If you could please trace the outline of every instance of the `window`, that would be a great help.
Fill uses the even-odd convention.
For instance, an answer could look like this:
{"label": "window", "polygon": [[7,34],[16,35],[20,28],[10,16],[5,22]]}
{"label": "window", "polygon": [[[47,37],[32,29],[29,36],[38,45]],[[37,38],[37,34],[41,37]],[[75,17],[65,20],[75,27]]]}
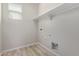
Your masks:
{"label": "window", "polygon": [[20,20],[22,20],[22,5],[18,4],[11,3],[13,4],[8,4],[8,14],[9,12],[8,17],[9,19]]}
{"label": "window", "polygon": [[9,12],[9,18],[12,19],[18,20],[19,18],[19,20],[22,19],[22,15],[18,13],[14,12]]}

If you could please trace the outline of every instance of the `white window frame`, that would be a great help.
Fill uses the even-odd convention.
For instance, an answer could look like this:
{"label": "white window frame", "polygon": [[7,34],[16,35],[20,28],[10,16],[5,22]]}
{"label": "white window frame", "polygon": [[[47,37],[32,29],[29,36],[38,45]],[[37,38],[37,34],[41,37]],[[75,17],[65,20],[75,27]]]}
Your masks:
{"label": "white window frame", "polygon": [[[11,3],[13,4],[9,3],[8,6],[8,18],[11,19],[18,20],[22,20],[22,5],[18,4]],[[12,7],[17,9],[12,9],[10,5],[15,5]],[[17,8],[15,7],[16,5],[17,7]],[[12,12],[13,14],[14,15],[11,14]],[[20,8],[18,8],[18,7],[19,7]]]}

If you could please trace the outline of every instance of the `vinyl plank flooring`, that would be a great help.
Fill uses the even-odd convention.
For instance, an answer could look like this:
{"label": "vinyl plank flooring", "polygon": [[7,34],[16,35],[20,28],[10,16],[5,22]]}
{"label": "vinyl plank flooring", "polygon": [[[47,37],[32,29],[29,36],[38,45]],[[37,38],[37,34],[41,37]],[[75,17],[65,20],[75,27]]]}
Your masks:
{"label": "vinyl plank flooring", "polygon": [[32,46],[21,48],[20,48],[10,51],[0,52],[0,56],[52,56],[50,55],[55,56],[50,53],[45,49],[39,45],[34,45]]}

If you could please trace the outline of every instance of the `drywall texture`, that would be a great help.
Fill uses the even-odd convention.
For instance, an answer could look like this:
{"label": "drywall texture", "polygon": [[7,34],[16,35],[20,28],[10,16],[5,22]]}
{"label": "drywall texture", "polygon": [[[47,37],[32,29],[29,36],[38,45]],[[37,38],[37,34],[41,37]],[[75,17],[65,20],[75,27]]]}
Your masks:
{"label": "drywall texture", "polygon": [[[40,42],[49,48],[53,51],[54,51],[58,54],[63,55],[67,55],[65,56],[69,55],[67,56],[72,55],[79,55],[79,8],[75,8],[77,9],[74,9],[65,13],[58,15],[54,17],[53,18],[51,21],[49,17],[43,17],[43,18],[39,20],[39,28],[40,30],[40,28],[44,29],[41,31],[39,30],[39,39]],[[51,42],[58,43],[58,49],[54,49],[56,50],[52,49],[51,48]]]}
{"label": "drywall texture", "polygon": [[14,48],[24,46],[31,43],[36,41],[37,37],[36,24],[32,19],[37,16],[37,12],[38,14],[37,9],[38,9],[37,6],[39,5],[35,4],[30,4],[26,3],[28,4],[21,4],[22,6],[22,11],[23,11],[21,15],[22,15],[22,20],[18,20],[10,19],[8,17],[8,7],[7,9],[8,4],[3,4],[3,14],[2,29],[3,29],[2,34],[2,46],[3,50],[11,49]]}
{"label": "drywall texture", "polygon": [[1,44],[1,2],[0,5],[0,51],[2,49]]}
{"label": "drywall texture", "polygon": [[43,14],[59,6],[63,4],[64,3],[40,3],[39,6],[39,15]]}

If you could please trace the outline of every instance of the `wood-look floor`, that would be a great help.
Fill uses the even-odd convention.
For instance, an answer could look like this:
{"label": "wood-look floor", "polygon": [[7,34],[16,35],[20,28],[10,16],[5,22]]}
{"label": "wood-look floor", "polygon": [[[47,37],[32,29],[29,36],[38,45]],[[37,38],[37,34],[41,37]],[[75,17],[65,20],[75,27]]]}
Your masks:
{"label": "wood-look floor", "polygon": [[43,48],[39,45],[34,45],[32,46],[21,48],[16,49],[12,51],[2,52],[0,52],[0,56],[55,56],[53,53],[53,55]]}

